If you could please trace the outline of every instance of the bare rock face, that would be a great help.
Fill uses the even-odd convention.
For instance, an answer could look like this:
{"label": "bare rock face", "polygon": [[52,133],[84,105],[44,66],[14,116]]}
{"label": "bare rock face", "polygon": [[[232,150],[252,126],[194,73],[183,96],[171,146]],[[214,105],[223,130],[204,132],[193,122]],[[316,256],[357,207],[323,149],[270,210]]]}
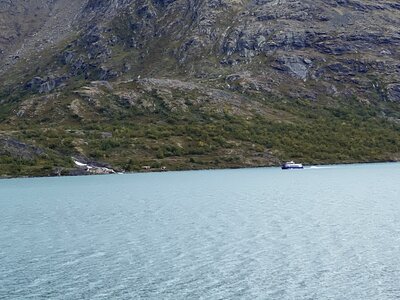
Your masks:
{"label": "bare rock face", "polygon": [[[377,95],[372,81],[379,81],[382,86],[399,81],[400,50],[400,7],[396,0],[373,0],[252,0],[248,1],[208,0],[204,1],[194,0],[71,0],[40,0],[18,1],[0,0],[0,63],[4,66],[0,73],[10,69],[21,58],[28,58],[34,53],[46,51],[55,57],[41,74],[33,74],[26,87],[37,93],[50,93],[78,77],[87,80],[113,80],[138,76],[175,78],[183,75],[188,78],[215,78],[227,74],[247,72],[259,82],[268,77],[274,79],[274,85],[270,85],[271,92],[285,96],[301,97],[305,94],[326,96],[326,89],[315,90],[315,86],[336,86],[334,96],[347,97],[349,93],[367,99]],[[397,99],[397,85],[388,88],[386,93],[379,93],[381,99]],[[299,87],[310,92],[297,93]],[[60,53],[52,46],[64,48]]]}
{"label": "bare rock face", "polygon": [[11,157],[27,160],[31,160],[45,154],[43,150],[39,148],[32,145],[27,144],[10,137],[0,136],[0,154],[13,156]]}
{"label": "bare rock face", "polygon": [[388,99],[393,102],[400,102],[400,83],[395,83],[397,84],[392,84],[388,85]]}
{"label": "bare rock face", "polygon": [[26,0],[22,1],[0,0],[0,57],[1,73],[24,57],[29,57],[33,52],[37,53],[57,44],[67,37],[75,32],[77,28],[72,28],[72,25],[78,17],[86,0],[72,0],[68,1],[58,0]]}

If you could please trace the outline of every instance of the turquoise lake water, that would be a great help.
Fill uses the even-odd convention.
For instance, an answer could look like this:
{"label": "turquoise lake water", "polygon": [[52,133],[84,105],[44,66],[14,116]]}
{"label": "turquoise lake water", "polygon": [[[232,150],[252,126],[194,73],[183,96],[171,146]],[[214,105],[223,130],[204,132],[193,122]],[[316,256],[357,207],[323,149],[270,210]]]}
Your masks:
{"label": "turquoise lake water", "polygon": [[0,180],[0,299],[341,299],[400,299],[400,163],[336,166],[287,171],[271,168],[100,176]]}

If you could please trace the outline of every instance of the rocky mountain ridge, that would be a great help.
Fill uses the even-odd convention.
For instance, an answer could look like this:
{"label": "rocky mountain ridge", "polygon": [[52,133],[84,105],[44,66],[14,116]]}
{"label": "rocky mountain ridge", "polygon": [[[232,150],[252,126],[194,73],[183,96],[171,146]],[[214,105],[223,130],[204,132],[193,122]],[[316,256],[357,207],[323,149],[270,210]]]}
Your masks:
{"label": "rocky mountain ridge", "polygon": [[[244,118],[250,122],[260,117],[278,123],[307,124],[306,114],[323,114],[329,109],[329,122],[342,118],[344,114],[355,114],[362,119],[368,114],[373,122],[383,122],[390,127],[400,119],[400,5],[394,0],[371,1],[367,0],[154,0],[100,0],[48,1],[40,0],[18,1],[0,0],[0,80],[3,86],[0,100],[3,106],[3,124],[9,126],[58,124],[62,128],[100,122],[131,122],[131,117],[142,119],[137,122],[164,122],[172,118],[197,120],[205,124],[219,118]],[[247,156],[262,155],[262,159],[248,165],[270,164],[290,155],[281,148],[267,145],[266,151]],[[85,139],[73,138],[75,144],[67,151],[69,155],[91,156],[84,147]],[[167,142],[183,153],[192,142],[175,137]],[[153,150],[143,150],[139,156],[151,161]],[[397,151],[393,150],[386,158],[395,159]],[[236,165],[244,165],[244,154]],[[307,158],[314,161],[313,154],[307,152]],[[242,151],[244,146],[237,145],[237,152]],[[350,161],[361,160],[353,156]]]}
{"label": "rocky mountain ridge", "polygon": [[[88,76],[95,80],[144,74],[152,76],[148,64],[155,63],[177,65],[174,76],[181,75],[196,77],[213,77],[237,72],[245,80],[255,78],[265,82],[265,77],[279,78],[276,86],[266,87],[279,93],[288,88],[284,96],[295,94],[300,97],[308,97],[314,94],[347,96],[351,92],[367,101],[374,96],[398,102],[400,26],[399,15],[400,9],[397,1],[288,1],[185,1],[87,1],[77,0],[67,3],[59,0],[48,2],[39,10],[47,19],[35,12],[36,26],[29,27],[36,32],[16,33],[7,38],[7,30],[3,31],[3,46],[15,38],[15,46],[8,49],[8,58],[18,60],[29,55],[34,47],[41,51],[68,37],[73,41],[62,55],[61,61],[75,70],[92,64],[105,71],[97,76]],[[316,91],[303,82],[317,82],[325,86],[321,91]],[[59,65],[53,61],[53,66],[44,72],[51,76]],[[296,85],[295,92],[289,86],[279,87],[289,80]],[[39,5],[32,1],[24,7],[25,14],[29,14],[28,8]],[[380,91],[372,85],[378,80],[386,91]],[[156,65],[154,72],[158,74],[161,68]],[[20,39],[25,43],[21,48],[14,50],[21,44]],[[6,9],[4,16],[11,13]],[[2,57],[3,64],[8,60]],[[21,34],[19,39],[14,36]],[[8,21],[3,17],[3,23]]]}

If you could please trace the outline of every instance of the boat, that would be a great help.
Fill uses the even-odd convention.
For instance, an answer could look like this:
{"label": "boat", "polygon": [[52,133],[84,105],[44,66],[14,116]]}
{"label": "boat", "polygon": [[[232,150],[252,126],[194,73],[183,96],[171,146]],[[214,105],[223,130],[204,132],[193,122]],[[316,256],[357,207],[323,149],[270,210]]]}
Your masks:
{"label": "boat", "polygon": [[290,161],[285,163],[280,167],[284,170],[291,169],[302,169],[304,168],[302,164],[298,163],[295,163],[294,161]]}

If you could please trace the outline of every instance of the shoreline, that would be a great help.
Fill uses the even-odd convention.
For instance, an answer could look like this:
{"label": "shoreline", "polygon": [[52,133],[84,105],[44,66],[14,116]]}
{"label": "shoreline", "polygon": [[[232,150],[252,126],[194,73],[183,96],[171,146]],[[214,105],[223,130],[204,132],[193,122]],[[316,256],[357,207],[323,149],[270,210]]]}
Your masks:
{"label": "shoreline", "polygon": [[[247,169],[276,168],[280,168],[281,164],[277,165],[266,165],[244,166],[238,166],[215,168],[211,167],[197,168],[187,168],[166,170],[156,169],[144,170],[125,172],[117,172],[113,174],[95,174],[91,173],[75,175],[65,174],[67,175],[54,175],[32,176],[0,176],[0,180],[21,179],[48,178],[73,177],[99,176],[116,175],[126,175],[139,174],[160,173],[179,172],[202,171],[213,171],[224,170]],[[304,164],[304,169],[308,169],[312,167],[318,167],[348,165],[376,164],[400,163],[400,161],[396,160],[387,160],[383,161],[365,161],[325,163],[311,164]]]}

